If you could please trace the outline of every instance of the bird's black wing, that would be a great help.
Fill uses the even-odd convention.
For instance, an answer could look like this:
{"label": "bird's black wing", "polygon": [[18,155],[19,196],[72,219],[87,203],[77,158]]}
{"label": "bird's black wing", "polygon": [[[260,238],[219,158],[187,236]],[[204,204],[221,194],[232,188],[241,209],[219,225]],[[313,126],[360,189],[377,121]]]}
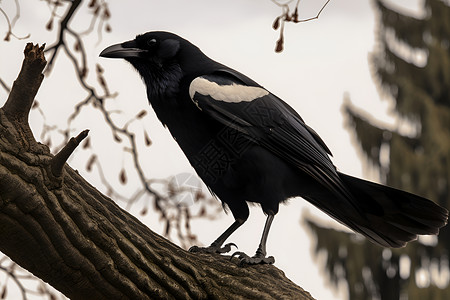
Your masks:
{"label": "bird's black wing", "polygon": [[342,182],[328,156],[330,152],[320,137],[308,126],[304,122],[294,109],[283,101],[242,74],[231,70],[221,70],[212,74],[198,77],[191,82],[189,91],[191,99],[201,111],[229,127],[236,129],[249,139],[272,152],[292,165],[307,173],[333,192],[337,196],[351,201],[352,197]]}

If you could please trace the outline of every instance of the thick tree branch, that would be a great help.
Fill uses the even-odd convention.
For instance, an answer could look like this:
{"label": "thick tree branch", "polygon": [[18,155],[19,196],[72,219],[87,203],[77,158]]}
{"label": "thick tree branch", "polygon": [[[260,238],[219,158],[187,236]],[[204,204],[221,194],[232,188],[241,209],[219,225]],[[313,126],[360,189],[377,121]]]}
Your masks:
{"label": "thick tree branch", "polygon": [[[310,295],[285,277],[282,271],[271,265],[240,267],[228,257],[193,254],[189,253],[153,232],[89,184],[75,171],[66,164],[61,168],[62,162],[57,163],[58,178],[54,176],[54,162],[59,160],[49,152],[48,148],[38,144],[28,130],[27,114],[42,78],[41,72],[46,63],[42,55],[42,47],[27,45],[24,66],[13,87],[7,102],[0,112],[0,250],[22,266],[49,283],[72,299],[224,299],[252,298],[265,299],[312,299]],[[76,145],[76,141],[66,148],[69,155]],[[32,66],[39,66],[39,72]],[[32,144],[38,147],[26,147]]]}

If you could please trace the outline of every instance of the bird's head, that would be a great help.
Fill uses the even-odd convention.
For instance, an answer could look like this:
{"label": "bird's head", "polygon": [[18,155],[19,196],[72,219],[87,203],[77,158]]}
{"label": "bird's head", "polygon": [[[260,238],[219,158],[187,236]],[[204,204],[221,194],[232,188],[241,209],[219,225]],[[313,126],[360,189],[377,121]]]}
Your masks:
{"label": "bird's head", "polygon": [[182,43],[189,43],[180,37],[172,33],[159,31],[155,31],[139,35],[133,40],[128,41],[110,46],[103,50],[100,54],[101,57],[112,58],[123,58],[130,61],[154,62],[158,62],[162,63],[167,60],[175,58],[179,50]]}
{"label": "bird's head", "polygon": [[142,77],[147,86],[149,94],[158,95],[167,91],[166,84],[178,82],[182,76],[195,71],[203,61],[210,61],[195,45],[175,34],[169,32],[157,31],[138,35],[135,39],[107,47],[100,54],[101,57],[112,58],[122,58],[128,61],[135,67]]}
{"label": "bird's head", "polygon": [[135,39],[110,46],[104,49],[100,54],[101,57],[112,58],[123,58],[132,64],[142,76],[153,75],[152,78],[157,73],[162,73],[163,69],[171,66],[177,63],[177,55],[180,50],[182,43],[188,42],[176,35],[171,33],[157,31],[159,32],[150,32],[137,36]]}

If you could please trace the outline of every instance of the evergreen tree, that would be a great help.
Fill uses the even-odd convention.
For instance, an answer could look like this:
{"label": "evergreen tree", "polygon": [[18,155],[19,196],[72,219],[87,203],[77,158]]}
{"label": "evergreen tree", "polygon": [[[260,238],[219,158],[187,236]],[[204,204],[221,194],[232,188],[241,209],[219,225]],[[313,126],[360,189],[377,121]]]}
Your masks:
{"label": "evergreen tree", "polygon": [[[397,12],[380,0],[375,0],[375,6],[379,13],[378,48],[371,56],[370,60],[374,75],[382,95],[386,95],[394,100],[396,117],[411,130],[408,134],[378,126],[376,120],[366,116],[348,102],[344,106],[346,118],[367,160],[380,171],[380,178],[385,184],[415,193],[435,201],[446,208],[450,206],[450,5],[443,0],[424,0],[424,17],[417,18]],[[347,282],[350,299],[450,299],[449,268],[450,230],[448,226],[442,229],[438,238],[420,239],[402,249],[384,249],[352,234],[326,228],[311,220],[305,221],[317,237],[316,254],[326,251],[327,257],[325,267],[333,283]]]}

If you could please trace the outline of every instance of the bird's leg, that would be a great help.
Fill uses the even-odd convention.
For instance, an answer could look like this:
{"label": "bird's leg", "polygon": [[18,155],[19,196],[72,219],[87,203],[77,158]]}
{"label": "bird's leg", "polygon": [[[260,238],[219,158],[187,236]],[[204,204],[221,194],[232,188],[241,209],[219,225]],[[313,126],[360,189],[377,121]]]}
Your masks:
{"label": "bird's leg", "polygon": [[266,252],[266,247],[267,239],[271,224],[274,218],[274,215],[268,215],[263,232],[263,234],[259,245],[255,255],[257,257],[265,257],[267,253]]}
{"label": "bird's leg", "polygon": [[266,257],[266,244],[268,235],[274,216],[273,214],[268,214],[265,225],[260,243],[255,255],[252,258],[243,252],[235,252],[231,257],[238,256],[241,265],[248,264],[273,264],[275,260],[273,256]]}
{"label": "bird's leg", "polygon": [[231,251],[231,246],[233,246],[238,247],[233,243],[229,243],[225,245],[222,248],[222,246],[228,237],[240,227],[245,221],[245,220],[240,219],[236,219],[232,225],[225,230],[210,246],[206,247],[202,247],[194,246],[189,249],[189,252],[193,252],[214,253],[226,253],[230,251]]}

